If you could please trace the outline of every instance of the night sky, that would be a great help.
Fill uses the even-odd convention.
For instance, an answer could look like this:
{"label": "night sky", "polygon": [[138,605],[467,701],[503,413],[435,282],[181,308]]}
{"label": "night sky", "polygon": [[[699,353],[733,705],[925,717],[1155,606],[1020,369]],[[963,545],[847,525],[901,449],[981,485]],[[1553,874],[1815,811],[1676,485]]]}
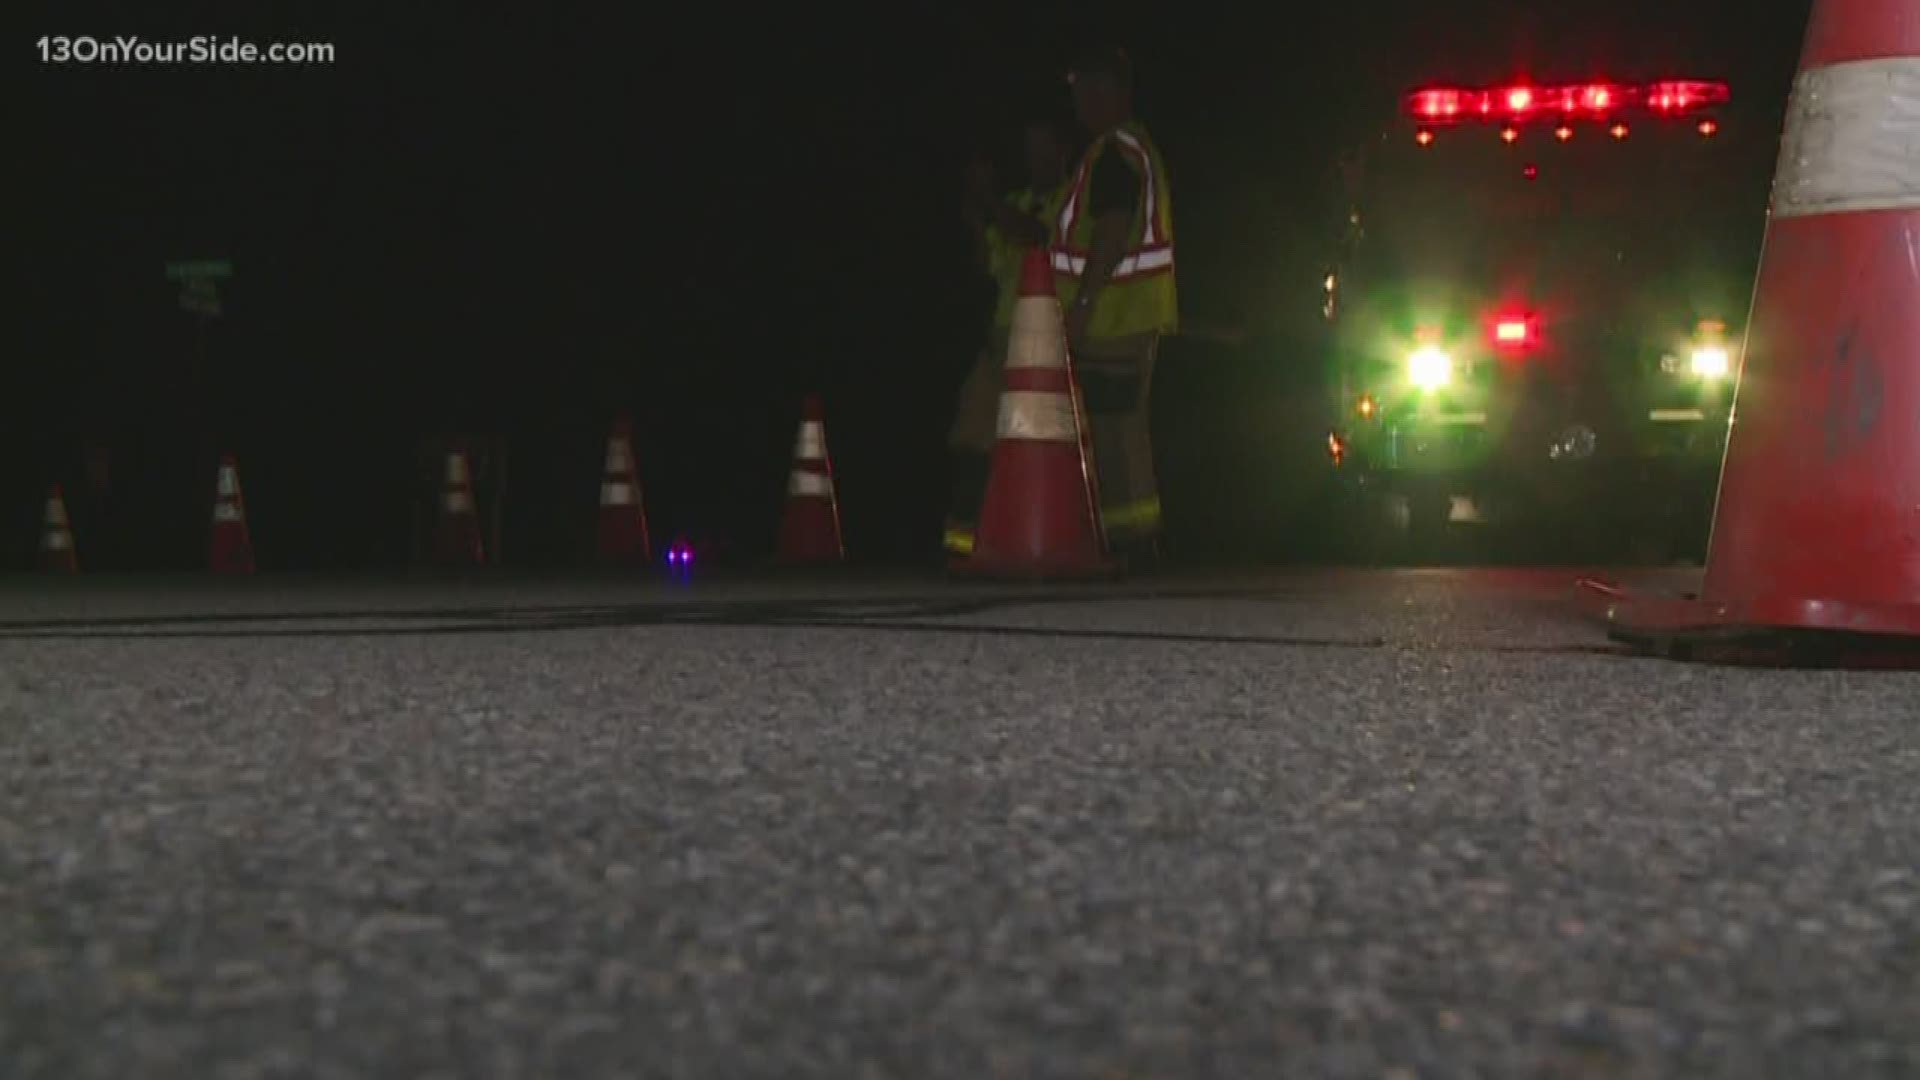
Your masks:
{"label": "night sky", "polygon": [[[1061,64],[1094,6],[1060,3],[816,5],[769,15],[719,4],[669,17],[643,5],[559,8],[406,2],[350,10],[340,4],[170,4],[163,23],[147,4],[52,5],[16,45],[31,67],[21,110],[23,324],[4,388],[8,527],[29,533],[48,477],[74,475],[85,439],[113,442],[117,486],[159,488],[198,471],[196,448],[211,439],[241,449],[251,500],[290,564],[343,564],[396,558],[404,546],[406,482],[417,438],[432,431],[495,432],[516,440],[523,505],[564,514],[597,486],[598,447],[613,409],[634,410],[657,531],[681,526],[750,535],[776,513],[799,394],[824,389],[851,545],[906,552],[937,522],[942,438],[985,299],[971,281],[956,211],[964,162],[990,148],[1013,175],[1016,123],[1035,104],[1065,109]],[[1225,4],[1102,5],[1138,64],[1141,112],[1164,146],[1174,175],[1186,319],[1286,340],[1315,309],[1324,175],[1335,146],[1389,117],[1401,92],[1422,81],[1665,73],[1729,77],[1739,95],[1777,113],[1791,75],[1806,6],[1720,2],[1530,5],[1369,1],[1296,14]],[[34,42],[43,33],[325,41],[339,49],[333,66],[128,68],[41,65]],[[161,269],[169,259],[230,256],[238,272],[210,341],[212,384],[190,383],[194,333]],[[516,527],[527,558],[564,555],[539,509]],[[205,508],[156,494],[153,511],[189,534]]]}

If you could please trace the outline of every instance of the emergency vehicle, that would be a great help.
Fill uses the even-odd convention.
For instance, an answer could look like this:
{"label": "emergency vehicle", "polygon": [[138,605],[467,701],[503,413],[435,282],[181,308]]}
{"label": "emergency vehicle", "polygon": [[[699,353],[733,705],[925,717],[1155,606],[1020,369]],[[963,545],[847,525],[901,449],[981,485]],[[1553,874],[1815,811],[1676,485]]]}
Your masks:
{"label": "emergency vehicle", "polygon": [[1729,84],[1699,77],[1650,80],[1423,87],[1406,95],[1398,120],[1342,161],[1339,186],[1346,215],[1337,254],[1324,281],[1333,402],[1326,447],[1353,523],[1400,538],[1434,539],[1453,522],[1481,521],[1533,530],[1568,523],[1639,530],[1691,550],[1703,547],[1727,435],[1740,336],[1763,230],[1765,193],[1751,178],[1769,176],[1769,132],[1741,129]]}

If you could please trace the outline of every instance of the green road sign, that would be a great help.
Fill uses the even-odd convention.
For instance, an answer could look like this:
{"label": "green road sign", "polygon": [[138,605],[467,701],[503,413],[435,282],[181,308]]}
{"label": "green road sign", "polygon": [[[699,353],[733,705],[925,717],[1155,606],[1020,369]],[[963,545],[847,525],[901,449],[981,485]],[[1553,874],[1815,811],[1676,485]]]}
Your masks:
{"label": "green road sign", "polygon": [[227,278],[232,276],[233,270],[231,260],[198,260],[168,264],[166,268],[168,281],[178,281],[205,278]]}

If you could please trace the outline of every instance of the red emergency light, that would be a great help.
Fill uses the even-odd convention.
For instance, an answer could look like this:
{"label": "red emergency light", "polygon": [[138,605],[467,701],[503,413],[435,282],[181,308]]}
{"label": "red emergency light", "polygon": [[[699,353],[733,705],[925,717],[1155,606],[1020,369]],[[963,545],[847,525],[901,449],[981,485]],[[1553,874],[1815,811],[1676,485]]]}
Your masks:
{"label": "red emergency light", "polygon": [[1626,107],[1632,103],[1634,90],[1628,86],[1603,83],[1598,83],[1575,88],[1569,93],[1569,111],[1597,114],[1606,114]]}
{"label": "red emergency light", "polygon": [[1646,99],[1649,108],[1660,113],[1681,113],[1704,107],[1726,103],[1730,98],[1730,90],[1726,83],[1692,80],[1673,80],[1655,83],[1647,88]]}
{"label": "red emergency light", "polygon": [[1417,91],[1409,97],[1409,107],[1413,115],[1431,121],[1448,121],[1465,119],[1472,115],[1485,112],[1481,104],[1484,99],[1484,94],[1464,90],[1447,88],[1436,88]]}
{"label": "red emergency light", "polygon": [[1641,87],[1608,81],[1556,86],[1538,86],[1525,83],[1487,89],[1437,87],[1418,90],[1407,96],[1407,111],[1413,116],[1425,122],[1462,122],[1477,119],[1517,120],[1544,115],[1609,119],[1637,106],[1665,115],[1676,115],[1729,102],[1731,88],[1722,81],[1667,79]]}

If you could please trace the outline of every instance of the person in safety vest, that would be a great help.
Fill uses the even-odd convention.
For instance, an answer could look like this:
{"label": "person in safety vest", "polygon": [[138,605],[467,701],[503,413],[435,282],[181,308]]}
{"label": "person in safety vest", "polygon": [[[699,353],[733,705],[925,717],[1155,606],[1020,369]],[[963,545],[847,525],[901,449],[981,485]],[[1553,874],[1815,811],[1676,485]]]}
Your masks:
{"label": "person in safety vest", "polygon": [[1084,51],[1070,74],[1073,102],[1091,141],[1070,181],[1067,197],[1059,212],[1051,254],[1057,290],[1065,309],[1070,348],[1088,413],[1104,529],[1111,547],[1136,563],[1157,559],[1162,517],[1148,423],[1149,394],[1159,343],[1178,329],[1174,224],[1168,172],[1160,151],[1133,112],[1132,63],[1118,46],[1100,45]]}
{"label": "person in safety vest", "polygon": [[965,556],[973,550],[974,528],[988,480],[990,461],[997,435],[997,420],[1010,325],[1024,257],[1031,249],[1048,247],[1065,189],[1067,158],[1062,132],[1052,121],[1036,119],[1025,130],[1026,186],[1003,197],[994,188],[991,171],[977,165],[971,179],[966,215],[974,234],[977,256],[997,287],[997,303],[988,340],[962,387],[957,412],[948,440],[953,462],[951,497],[944,544],[949,553]]}

